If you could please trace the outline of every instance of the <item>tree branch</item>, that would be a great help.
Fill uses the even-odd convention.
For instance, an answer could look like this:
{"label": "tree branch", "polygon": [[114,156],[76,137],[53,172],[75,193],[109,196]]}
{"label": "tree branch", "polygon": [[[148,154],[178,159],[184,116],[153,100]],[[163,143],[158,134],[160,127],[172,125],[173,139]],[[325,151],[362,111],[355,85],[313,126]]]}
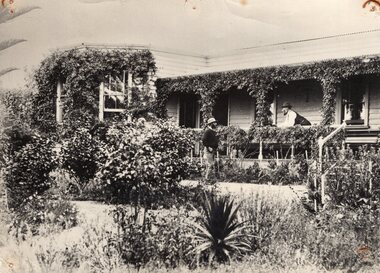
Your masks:
{"label": "tree branch", "polygon": [[8,40],[0,42],[0,52],[6,49],[15,45],[26,41],[25,39],[10,39],[12,40]]}
{"label": "tree branch", "polygon": [[11,68],[7,68],[2,70],[0,70],[0,77],[4,76],[6,74],[16,70],[20,70],[18,68],[12,67]]}
{"label": "tree branch", "polygon": [[31,11],[36,9],[40,9],[40,7],[36,6],[28,6],[30,7],[25,7],[18,9],[13,13],[10,13],[8,9],[9,8],[0,7],[0,24],[4,23],[17,17],[25,14],[30,12]]}

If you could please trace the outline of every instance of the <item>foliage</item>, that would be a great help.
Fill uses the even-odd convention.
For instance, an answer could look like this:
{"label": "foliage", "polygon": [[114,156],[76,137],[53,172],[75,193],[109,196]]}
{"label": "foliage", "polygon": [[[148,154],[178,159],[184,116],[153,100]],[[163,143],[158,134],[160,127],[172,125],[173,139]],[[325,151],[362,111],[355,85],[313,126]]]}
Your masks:
{"label": "foliage", "polygon": [[371,265],[374,261],[374,250],[378,248],[379,244],[378,234],[379,214],[366,208],[361,208],[354,210],[339,208],[340,209],[326,210],[319,214],[316,220],[318,224],[317,228],[313,232],[315,237],[309,236],[300,236],[299,239],[309,246],[308,250],[312,256],[327,269],[340,268],[348,268],[354,270],[366,264]]}
{"label": "foliage", "polygon": [[[303,219],[303,211],[298,208],[296,203],[285,199],[275,195],[252,193],[249,197],[242,201],[240,212],[240,216],[243,221],[247,222],[248,226],[246,233],[255,235],[250,238],[251,247],[254,251],[261,252],[265,255],[269,253],[271,246],[277,242],[275,242],[280,232],[284,232],[281,228],[284,222],[289,220],[287,218],[291,212]],[[288,235],[293,232],[287,229]],[[288,221],[289,229],[291,223]]]}
{"label": "foliage", "polygon": [[65,236],[45,236],[39,235],[26,238],[26,242],[21,244],[10,241],[0,249],[0,254],[7,261],[13,263],[13,272],[166,272],[314,272],[378,272],[379,256],[378,258],[380,224],[378,212],[363,207],[354,210],[343,208],[323,211],[315,215],[309,213],[295,200],[288,200],[282,193],[272,194],[269,187],[267,192],[257,193],[242,201],[238,214],[238,220],[247,225],[243,231],[253,251],[250,255],[224,265],[219,264],[217,268],[205,267],[193,268],[196,256],[188,254],[196,245],[192,237],[195,231],[190,223],[197,221],[204,216],[183,208],[166,210],[148,211],[144,226],[135,221],[130,207],[125,206],[115,208],[112,213],[115,223],[106,218],[92,223],[81,221],[81,228],[65,232]]}
{"label": "foliage", "polygon": [[220,126],[217,131],[219,138],[220,144],[222,147],[227,146],[229,147],[229,150],[246,150],[250,143],[250,141],[248,135],[246,131],[238,127],[234,126]]}
{"label": "foliage", "polygon": [[167,122],[162,123],[158,122],[148,127],[142,123],[129,123],[126,122],[114,124],[108,129],[107,136],[108,140],[102,151],[106,158],[105,163],[100,169],[98,179],[106,192],[114,201],[123,202],[130,202],[136,206],[142,206],[147,207],[161,202],[165,203],[165,199],[176,194],[179,188],[179,182],[190,174],[190,161],[188,157],[192,145],[191,141],[181,129]]}
{"label": "foliage", "polygon": [[249,183],[256,183],[260,181],[264,177],[265,173],[265,169],[261,168],[257,162],[255,162],[247,168],[243,168],[241,165],[240,159],[227,159],[224,161],[223,159],[219,164],[219,176],[218,181],[228,182]]}
{"label": "foliage", "polygon": [[13,157],[14,153],[31,140],[30,117],[29,111],[31,102],[31,92],[21,89],[19,90],[3,90],[0,94],[0,168],[4,167],[8,160]]}
{"label": "foliage", "polygon": [[277,185],[304,184],[302,182],[307,181],[308,175],[308,164],[302,157],[298,156],[296,159],[278,164],[275,160],[269,161],[269,165],[267,170],[265,172],[265,176],[261,180],[261,181],[272,184]]}
{"label": "foliage", "polygon": [[[339,156],[333,159],[334,167],[330,171],[327,177],[326,193],[328,197],[328,206],[341,206],[349,208],[357,208],[363,206],[367,207],[378,208],[378,203],[380,200],[380,182],[379,178],[380,170],[380,151],[373,148],[369,149],[364,147],[354,152],[351,148],[341,152]],[[328,163],[325,169],[328,169],[332,163]]]}
{"label": "foliage", "polygon": [[[40,8],[37,6],[28,6],[22,7],[17,9],[17,12],[15,12],[14,4],[14,0],[7,1],[3,0],[1,3],[0,12],[0,24],[6,23],[7,22],[15,18],[26,14],[34,10]],[[0,44],[0,52],[21,42],[25,42],[27,40],[21,39],[12,39],[8,40],[3,40]],[[0,77],[10,72],[19,69],[14,67],[10,67],[0,70]]]}
{"label": "foliage", "polygon": [[20,125],[26,126],[30,124],[30,115],[29,110],[31,106],[31,101],[32,99],[31,92],[28,90],[19,89],[21,90],[8,90],[0,92],[0,103],[4,108],[4,112],[1,113],[1,127],[5,128],[9,128],[13,126],[22,126]]}
{"label": "foliage", "polygon": [[49,230],[44,231],[49,233],[53,231],[68,229],[77,225],[77,211],[76,207],[69,203],[69,201],[58,199],[60,200],[50,200],[48,195],[38,195],[36,194],[28,197],[29,201],[12,214],[12,221],[9,227],[10,233],[18,239],[25,240],[28,235],[38,235],[42,226],[48,227]]}
{"label": "foliage", "polygon": [[15,208],[21,207],[29,200],[27,199],[35,194],[41,194],[51,187],[51,183],[49,176],[50,172],[56,167],[56,163],[54,159],[53,144],[50,139],[36,134],[26,134],[16,129],[11,132],[9,139],[7,152],[8,156],[4,172],[6,176],[4,176],[8,193],[8,200],[10,207]]}
{"label": "foliage", "polygon": [[33,101],[32,116],[33,124],[37,126],[44,131],[50,131],[55,129],[55,111],[56,87],[59,80],[63,82],[63,87],[66,97],[64,101],[64,122],[72,126],[87,124],[87,128],[97,120],[98,110],[99,87],[101,81],[105,81],[108,75],[123,77],[123,71],[128,71],[132,73],[135,80],[138,80],[141,85],[147,84],[150,74],[155,72],[156,69],[152,54],[147,50],[119,49],[113,50],[86,48],[55,52],[45,59],[35,73],[34,78],[39,92],[34,97]]}
{"label": "foliage", "polygon": [[173,268],[183,264],[192,264],[194,256],[188,253],[193,244],[191,237],[192,229],[188,223],[192,221],[195,216],[189,211],[183,208],[173,211],[162,211],[158,214],[152,211],[146,215],[145,221],[141,223],[137,223],[129,208],[118,206],[111,212],[117,228],[117,232],[114,237],[108,243],[115,246],[125,263],[134,265],[138,268],[145,265],[150,264],[156,268],[163,267]]}
{"label": "foliage", "polygon": [[65,169],[72,173],[78,179],[77,187],[80,193],[87,186],[90,180],[94,178],[99,167],[101,160],[99,155],[100,151],[101,142],[94,132],[92,132],[88,129],[84,128],[78,128],[72,135],[64,139],[60,154],[61,164],[61,168]]}
{"label": "foliage", "polygon": [[197,231],[194,238],[197,246],[192,250],[201,258],[205,259],[210,264],[215,260],[223,263],[229,261],[235,257],[239,257],[251,250],[247,241],[247,235],[243,233],[244,229],[246,228],[245,224],[238,221],[237,214],[239,207],[234,205],[234,201],[227,196],[219,196],[212,194],[208,198],[206,194],[203,205],[203,216],[200,221],[200,223],[193,223],[193,224]]}
{"label": "foliage", "polygon": [[[157,106],[158,113],[162,116],[166,116],[166,103],[170,95],[175,92],[179,93],[184,92],[198,94],[201,99],[201,111],[205,118],[211,115],[218,93],[222,92],[226,92],[234,88],[246,90],[250,95],[256,99],[257,124],[260,126],[270,124],[269,119],[270,104],[269,97],[272,91],[281,84],[292,81],[309,79],[310,80],[317,80],[321,85],[323,89],[323,101],[321,110],[323,118],[322,125],[330,124],[334,121],[335,105],[335,97],[337,85],[343,80],[354,76],[366,74],[377,74],[380,69],[380,57],[364,56],[355,58],[349,59],[330,60],[295,66],[282,66],[241,70],[224,72],[220,72],[198,75],[185,76],[169,79],[160,79],[157,83],[157,91],[158,95]],[[362,62],[366,58],[370,58],[370,62]]]}
{"label": "foliage", "polygon": [[[301,148],[304,150],[311,150],[314,154],[317,150],[317,142],[319,137],[325,137],[335,129],[329,127],[323,126],[319,126],[303,127],[298,125],[296,126],[286,128],[282,128],[270,126],[258,127],[252,125],[249,132],[249,138],[254,142],[260,142],[261,139],[264,145],[269,146],[274,143],[287,144],[294,145],[294,148]],[[344,137],[343,131],[342,133],[336,135],[329,143],[330,146],[340,147]]]}
{"label": "foliage", "polygon": [[307,264],[318,264],[329,270],[340,268],[355,272],[360,268],[366,265],[371,265],[376,262],[376,250],[379,246],[378,234],[379,230],[378,224],[379,222],[378,211],[369,210],[368,208],[350,209],[341,208],[323,211],[315,215],[308,213],[299,203],[286,201],[279,196],[277,202],[275,196],[265,197],[256,194],[244,202],[242,206],[242,219],[248,221],[250,229],[246,232],[256,235],[251,242],[255,252],[255,256],[266,263],[282,266],[294,266],[298,267]]}

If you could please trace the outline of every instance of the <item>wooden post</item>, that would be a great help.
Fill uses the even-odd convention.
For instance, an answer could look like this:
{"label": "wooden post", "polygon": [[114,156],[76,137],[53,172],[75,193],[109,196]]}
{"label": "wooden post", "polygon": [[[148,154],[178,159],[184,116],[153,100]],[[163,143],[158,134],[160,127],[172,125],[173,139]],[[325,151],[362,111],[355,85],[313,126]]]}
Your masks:
{"label": "wooden post", "polygon": [[[317,190],[317,185],[318,173],[316,168],[316,170],[314,180],[314,192],[318,191]],[[316,213],[318,209],[317,200],[318,199],[314,198],[314,209]],[[317,166],[316,167],[317,169]]]}
{"label": "wooden post", "polygon": [[[128,74],[128,78],[127,79],[128,83],[128,87],[127,91],[128,89],[127,100],[128,98],[127,102],[127,105],[128,109],[129,109],[132,103],[132,91],[133,83],[132,74],[129,70]],[[132,121],[132,116],[130,115],[128,115],[128,121]]]}
{"label": "wooden post", "polygon": [[277,149],[276,152],[276,164],[279,165],[279,153]]}
{"label": "wooden post", "polygon": [[261,138],[260,137],[259,149],[259,153],[258,158],[259,160],[263,160],[263,142]]}
{"label": "wooden post", "polygon": [[[324,179],[323,172],[323,137],[319,137],[318,142],[319,149],[318,154],[317,170],[316,173],[315,184],[316,190],[317,188],[317,179],[318,175],[321,177],[321,190],[323,193],[324,196],[324,185],[325,181],[322,181]],[[317,203],[315,198],[315,208],[317,212]],[[322,184],[323,182],[323,186]],[[321,195],[322,197],[322,194]],[[323,200],[322,201],[323,203]]]}
{"label": "wooden post", "polygon": [[193,161],[193,149],[191,149],[190,154],[190,159],[192,163]]}
{"label": "wooden post", "polygon": [[325,203],[325,194],[326,178],[326,174],[322,174],[321,177],[321,200],[322,208]]}
{"label": "wooden post", "polygon": [[62,124],[63,120],[62,102],[62,92],[63,86],[61,81],[59,80],[57,84],[57,90],[56,107],[56,120],[57,124]]}
{"label": "wooden post", "polygon": [[370,159],[368,166],[370,175],[369,186],[369,193],[372,193],[373,182],[372,175],[372,169],[373,167],[372,162]]}
{"label": "wooden post", "polygon": [[99,90],[99,121],[102,122],[104,121],[104,82],[101,82]]}
{"label": "wooden post", "polygon": [[294,158],[295,150],[294,144],[292,144],[291,147],[291,160],[295,159]]}
{"label": "wooden post", "polygon": [[342,147],[340,153],[340,159],[343,160],[345,156],[345,143],[343,140],[342,145]]}
{"label": "wooden post", "polygon": [[305,150],[305,158],[307,162],[309,160],[308,156],[308,152],[309,151]]}

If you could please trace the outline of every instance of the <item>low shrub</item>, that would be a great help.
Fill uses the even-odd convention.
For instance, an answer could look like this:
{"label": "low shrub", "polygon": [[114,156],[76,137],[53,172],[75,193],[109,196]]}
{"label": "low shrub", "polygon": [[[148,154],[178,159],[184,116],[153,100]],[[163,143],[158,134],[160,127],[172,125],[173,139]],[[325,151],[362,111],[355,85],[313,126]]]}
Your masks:
{"label": "low shrub", "polygon": [[249,226],[248,233],[253,234],[251,244],[255,252],[254,256],[259,258],[263,264],[275,264],[282,267],[297,266],[309,264],[316,264],[330,270],[337,269],[349,269],[354,271],[363,266],[370,266],[378,262],[378,249],[380,245],[379,235],[379,213],[369,208],[350,209],[342,208],[323,211],[317,214],[309,213],[300,203],[286,201],[282,202],[276,201],[274,197],[266,198],[255,195],[243,202],[241,210],[242,221],[247,221]]}
{"label": "low shrub", "polygon": [[[361,207],[371,207],[377,210],[380,199],[380,151],[373,148],[361,147],[357,150],[347,149],[341,150],[336,148],[335,151],[327,154],[324,159],[323,167],[323,171],[326,175],[325,190],[325,207],[331,208],[344,207],[354,209]],[[310,172],[308,184],[309,195],[310,199],[315,200],[320,204],[321,200],[321,175],[314,165]],[[317,176],[317,187],[315,187],[315,176]]]}
{"label": "low shrub", "polygon": [[101,145],[99,139],[91,134],[90,129],[84,128],[78,128],[73,134],[63,140],[60,156],[61,162],[61,168],[65,169],[70,172],[73,176],[77,178],[77,184],[69,185],[72,191],[76,188],[75,192],[81,196],[82,192],[88,184],[95,176],[98,170],[100,162],[100,156],[99,154]]}
{"label": "low shrub", "polygon": [[28,202],[17,210],[12,213],[12,221],[9,227],[9,232],[18,239],[25,240],[29,235],[33,236],[39,234],[42,230],[41,226],[47,227],[46,233],[50,233],[53,231],[57,231],[70,228],[78,224],[77,216],[78,212],[76,207],[69,203],[69,201],[61,200],[51,200],[47,198],[50,196],[33,195],[28,198]]}
{"label": "low shrub", "polygon": [[217,166],[218,170],[218,177],[214,178],[218,181],[228,182],[249,183],[284,185],[305,184],[309,175],[308,164],[304,158],[300,156],[291,161],[283,162],[279,164],[274,160],[269,161],[269,165],[266,167],[261,166],[256,162],[246,168],[242,166],[241,159],[221,159]]}
{"label": "low shrub", "polygon": [[228,159],[226,160],[222,160],[219,162],[219,166],[218,170],[219,176],[217,179],[220,181],[229,182],[252,183],[257,183],[265,174],[265,170],[261,168],[257,162],[256,162],[247,168],[242,168],[240,159]]}
{"label": "low shrub", "polygon": [[298,155],[292,160],[284,162],[277,163],[277,161],[273,160],[269,161],[268,167],[264,170],[264,174],[261,178],[259,182],[262,183],[268,183],[276,185],[285,185],[304,184],[307,182],[309,175],[309,167],[307,162],[303,156]]}
{"label": "low shrub", "polygon": [[118,206],[111,212],[117,228],[117,232],[114,237],[110,240],[109,244],[115,246],[125,263],[134,265],[139,268],[143,266],[153,266],[157,268],[163,267],[174,268],[184,264],[190,265],[193,264],[194,256],[190,254],[189,250],[192,249],[193,243],[192,237],[193,231],[188,222],[194,221],[195,214],[188,210],[182,208],[168,211],[162,210],[158,212],[153,211],[145,212],[141,212],[144,214],[140,220],[136,219],[131,211],[129,207]]}

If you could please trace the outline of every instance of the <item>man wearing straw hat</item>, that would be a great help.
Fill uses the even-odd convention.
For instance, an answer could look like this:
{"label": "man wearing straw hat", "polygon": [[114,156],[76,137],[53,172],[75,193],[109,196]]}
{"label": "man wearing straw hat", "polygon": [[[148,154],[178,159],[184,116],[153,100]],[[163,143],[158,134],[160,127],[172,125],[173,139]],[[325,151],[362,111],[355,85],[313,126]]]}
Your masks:
{"label": "man wearing straw hat", "polygon": [[215,158],[217,154],[219,139],[216,131],[217,123],[216,119],[212,117],[207,120],[207,126],[204,133],[202,140],[202,141],[204,148],[204,152],[203,157],[205,161],[206,169],[205,176],[205,180],[208,180],[210,174],[211,168],[215,168],[214,169],[216,175],[217,171],[215,167]]}

